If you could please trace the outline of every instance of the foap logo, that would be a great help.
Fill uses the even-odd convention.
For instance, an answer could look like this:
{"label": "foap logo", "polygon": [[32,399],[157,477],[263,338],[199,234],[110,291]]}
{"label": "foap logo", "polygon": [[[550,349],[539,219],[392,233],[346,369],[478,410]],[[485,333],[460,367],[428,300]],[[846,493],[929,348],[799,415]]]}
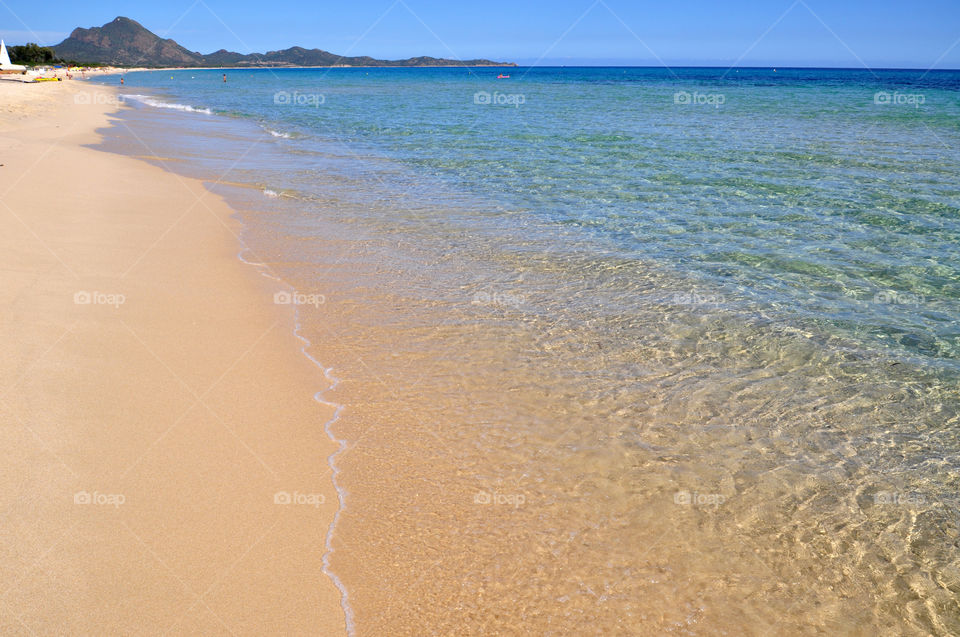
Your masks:
{"label": "foap logo", "polygon": [[318,93],[304,93],[297,91],[290,92],[286,91],[279,91],[274,94],[274,104],[284,106],[304,106],[317,108],[321,105],[325,103],[325,96]]}
{"label": "foap logo", "polygon": [[274,494],[274,504],[281,505],[290,505],[311,506],[318,508],[325,503],[325,495],[316,493],[301,493],[297,491],[291,492],[281,491]]}
{"label": "foap logo", "polygon": [[125,303],[125,295],[116,293],[106,293],[95,291],[76,291],[73,296],[73,300],[76,305],[107,305],[116,308]]}
{"label": "foap logo", "polygon": [[878,304],[911,306],[918,307],[924,304],[925,300],[923,296],[911,293],[892,291],[881,291],[874,295],[874,302]]}
{"label": "foap logo", "polygon": [[479,91],[474,94],[474,104],[481,105],[510,106],[517,108],[526,103],[526,97],[522,94],[506,94],[498,92],[491,93],[484,91]]}
{"label": "foap logo", "polygon": [[698,91],[690,92],[681,90],[674,93],[674,104],[681,105],[706,105],[718,108],[726,102],[726,98],[724,94],[716,93],[702,93]]}
{"label": "foap logo", "polygon": [[923,494],[915,493],[878,492],[874,496],[874,503],[878,505],[921,505],[926,503],[926,498]]}
{"label": "foap logo", "polygon": [[278,305],[311,305],[317,308],[326,302],[325,296],[321,294],[304,294],[297,292],[291,292],[281,291],[274,294],[274,303]]}
{"label": "foap logo", "polygon": [[473,502],[479,505],[507,505],[517,508],[526,502],[526,497],[522,494],[507,494],[493,493],[484,491],[480,491],[474,495]]}
{"label": "foap logo", "polygon": [[493,292],[481,291],[474,294],[472,299],[471,304],[475,305],[507,307],[517,310],[525,303],[525,297],[522,295],[517,295],[506,292]]}
{"label": "foap logo", "polygon": [[911,106],[918,109],[920,105],[924,104],[926,100],[925,95],[921,94],[911,94],[895,92],[881,91],[874,94],[874,105],[881,105]]}
{"label": "foap logo", "polygon": [[123,95],[101,92],[84,91],[74,95],[74,103],[77,105],[102,105],[117,106],[125,103]]}
{"label": "foap logo", "polygon": [[694,291],[688,292],[676,292],[673,296],[673,303],[680,305],[711,306],[719,306],[724,304],[725,300],[723,296],[718,294],[704,294]]}
{"label": "foap logo", "polygon": [[683,506],[712,506],[716,508],[723,504],[727,498],[721,494],[711,493],[713,494],[704,494],[683,490],[674,494],[674,503]]}
{"label": "foap logo", "polygon": [[77,505],[108,505],[117,508],[125,503],[125,496],[122,494],[107,494],[96,492],[91,493],[86,491],[79,491],[74,494],[74,503]]}

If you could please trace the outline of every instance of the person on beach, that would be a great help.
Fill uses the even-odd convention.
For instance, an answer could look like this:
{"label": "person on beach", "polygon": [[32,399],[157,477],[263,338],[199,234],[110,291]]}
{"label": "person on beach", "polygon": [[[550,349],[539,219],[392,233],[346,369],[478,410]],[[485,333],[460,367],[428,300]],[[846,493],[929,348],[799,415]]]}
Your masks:
{"label": "person on beach", "polygon": [[120,78],[120,84],[122,85],[124,84],[124,80],[122,76]]}
{"label": "person on beach", "polygon": [[227,81],[227,77],[225,73],[223,75],[223,82],[226,83]]}

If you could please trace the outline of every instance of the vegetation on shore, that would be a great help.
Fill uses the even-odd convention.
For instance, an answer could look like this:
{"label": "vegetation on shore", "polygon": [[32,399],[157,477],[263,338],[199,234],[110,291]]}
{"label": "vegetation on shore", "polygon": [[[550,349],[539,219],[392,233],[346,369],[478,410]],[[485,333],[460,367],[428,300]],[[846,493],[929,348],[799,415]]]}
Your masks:
{"label": "vegetation on shore", "polygon": [[[15,45],[8,47],[8,52],[12,63],[29,66],[61,65],[74,66],[81,65],[75,61],[60,58],[52,47],[44,47],[32,42],[24,45]],[[82,66],[102,66],[98,63],[89,63]]]}

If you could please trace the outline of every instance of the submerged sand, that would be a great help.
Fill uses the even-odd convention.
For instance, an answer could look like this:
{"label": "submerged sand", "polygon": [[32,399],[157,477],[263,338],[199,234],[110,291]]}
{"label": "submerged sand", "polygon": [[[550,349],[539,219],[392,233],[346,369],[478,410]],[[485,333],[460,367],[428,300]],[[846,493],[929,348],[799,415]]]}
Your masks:
{"label": "submerged sand", "polygon": [[35,85],[0,82],[0,330],[0,623],[3,635],[102,634],[344,634],[346,626],[338,589],[322,570],[326,535],[338,505],[327,459],[337,448],[323,430],[334,409],[312,398],[330,384],[321,370],[302,355],[293,330],[294,306],[274,303],[274,294],[288,288],[237,259],[240,227],[223,201],[199,183],[141,161],[88,148],[119,106],[112,89],[67,81]]}

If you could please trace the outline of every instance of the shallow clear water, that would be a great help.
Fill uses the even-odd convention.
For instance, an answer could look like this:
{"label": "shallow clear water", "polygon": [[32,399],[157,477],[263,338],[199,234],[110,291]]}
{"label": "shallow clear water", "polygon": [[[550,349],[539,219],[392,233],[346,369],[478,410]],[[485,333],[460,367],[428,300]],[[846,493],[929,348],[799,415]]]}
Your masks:
{"label": "shallow clear water", "polygon": [[957,527],[960,279],[960,72],[612,69],[514,69],[501,81],[496,69],[333,69],[227,71],[189,71],[128,74],[124,90],[133,106],[110,134],[129,151],[179,160],[167,166],[208,177],[243,210],[249,259],[265,262],[302,292],[324,294],[324,305],[301,307],[303,332],[342,383],[326,397],[346,406],[335,432],[349,447],[337,460],[348,499],[335,536],[332,564],[348,588],[359,634],[955,634],[960,632],[960,531]]}

